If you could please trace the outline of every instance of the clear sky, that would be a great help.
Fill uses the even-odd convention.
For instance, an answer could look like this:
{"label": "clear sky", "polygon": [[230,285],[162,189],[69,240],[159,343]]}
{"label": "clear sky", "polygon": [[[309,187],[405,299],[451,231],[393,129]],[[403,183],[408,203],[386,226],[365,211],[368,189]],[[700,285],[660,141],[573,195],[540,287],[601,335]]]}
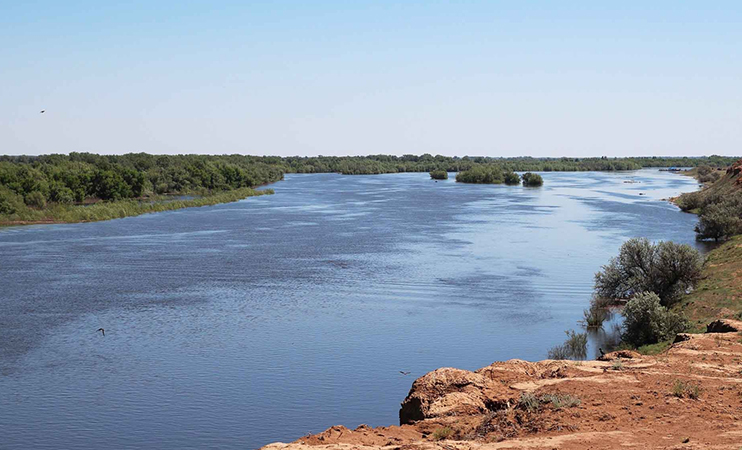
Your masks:
{"label": "clear sky", "polygon": [[510,1],[183,1],[0,1],[0,154],[37,154],[82,151],[101,153],[238,153],[264,155],[422,154],[511,156],[742,155],[742,2],[738,1]]}

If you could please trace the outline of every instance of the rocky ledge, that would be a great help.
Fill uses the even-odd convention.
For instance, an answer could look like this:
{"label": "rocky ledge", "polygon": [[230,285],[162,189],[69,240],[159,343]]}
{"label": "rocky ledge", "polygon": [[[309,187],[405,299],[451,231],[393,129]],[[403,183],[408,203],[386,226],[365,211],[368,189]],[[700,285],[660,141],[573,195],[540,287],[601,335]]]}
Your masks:
{"label": "rocky ledge", "polygon": [[717,321],[709,325],[707,334],[685,334],[663,354],[646,356],[631,352],[612,352],[596,361],[553,361],[529,362],[518,360],[498,362],[473,372],[451,368],[437,369],[416,380],[401,406],[399,426],[373,428],[363,425],[353,430],[338,425],[318,434],[306,436],[292,443],[277,443],[266,446],[264,450],[299,450],[446,449],[620,449],[634,447],[643,449],[722,449],[739,450],[742,445],[742,334],[742,323],[734,321]]}

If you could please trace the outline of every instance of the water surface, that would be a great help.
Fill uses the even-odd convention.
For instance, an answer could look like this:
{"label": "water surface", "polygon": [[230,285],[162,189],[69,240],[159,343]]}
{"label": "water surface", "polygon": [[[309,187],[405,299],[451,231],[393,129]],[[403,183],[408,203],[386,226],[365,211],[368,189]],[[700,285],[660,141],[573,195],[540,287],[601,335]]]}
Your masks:
{"label": "water surface", "polygon": [[272,186],[276,193],[229,204],[167,212],[98,223],[7,228],[0,230],[0,443],[2,449],[50,448],[117,449],[255,448],[273,441],[288,441],[335,424],[395,425],[399,405],[414,378],[443,365],[475,369],[506,358],[543,359],[548,348],[563,341],[565,329],[575,328],[590,297],[594,273],[632,236],[694,244],[694,218],[660,199],[697,189],[694,179],[670,173],[644,170],[619,173],[545,173],[543,188],[455,184],[453,180],[434,182],[425,173],[370,176],[292,175]]}

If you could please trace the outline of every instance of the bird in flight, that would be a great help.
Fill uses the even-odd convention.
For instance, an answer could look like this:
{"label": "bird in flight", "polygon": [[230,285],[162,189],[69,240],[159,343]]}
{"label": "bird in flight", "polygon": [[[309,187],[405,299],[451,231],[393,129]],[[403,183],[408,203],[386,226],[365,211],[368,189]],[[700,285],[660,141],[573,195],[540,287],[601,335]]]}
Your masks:
{"label": "bird in flight", "polygon": [[412,372],[406,371],[399,371],[400,374],[405,375],[405,376],[410,374]]}
{"label": "bird in flight", "polygon": [[105,332],[103,328],[100,328],[96,331],[100,331],[102,334],[102,336],[105,336]]}
{"label": "bird in flight", "polygon": [[45,113],[45,110],[41,110],[40,112],[41,114]]}

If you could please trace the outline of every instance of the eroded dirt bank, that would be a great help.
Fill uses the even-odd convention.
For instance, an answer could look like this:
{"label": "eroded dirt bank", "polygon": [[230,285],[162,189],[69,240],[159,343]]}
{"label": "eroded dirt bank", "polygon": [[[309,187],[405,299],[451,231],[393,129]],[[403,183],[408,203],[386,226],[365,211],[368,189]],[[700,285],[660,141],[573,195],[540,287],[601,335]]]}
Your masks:
{"label": "eroded dirt bank", "polygon": [[372,428],[364,426],[351,430],[337,425],[319,434],[307,436],[289,444],[277,443],[266,446],[265,450],[418,449],[610,449],[629,448],[652,449],[741,449],[742,439],[742,323],[728,320],[722,325],[716,324],[711,330],[724,332],[680,335],[668,352],[655,356],[645,356],[632,352],[613,352],[598,361],[544,361],[532,363],[519,360],[498,362],[473,372],[445,367],[429,373],[415,381],[400,410],[400,426]]}

